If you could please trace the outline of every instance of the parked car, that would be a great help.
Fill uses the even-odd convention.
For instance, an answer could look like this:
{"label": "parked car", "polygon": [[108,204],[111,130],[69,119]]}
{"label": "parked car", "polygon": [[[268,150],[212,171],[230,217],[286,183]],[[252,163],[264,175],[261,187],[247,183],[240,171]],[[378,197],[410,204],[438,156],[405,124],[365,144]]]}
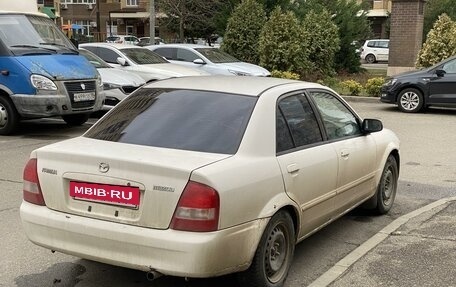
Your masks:
{"label": "parked car", "polygon": [[139,43],[139,39],[135,36],[129,35],[116,35],[114,36],[110,36],[106,38],[106,42],[109,43],[125,44],[136,45]]}
{"label": "parked car", "polygon": [[144,79],[139,76],[139,75],[111,67],[110,65],[94,54],[87,50],[81,48],[78,52],[82,55],[95,67],[101,76],[101,78],[103,85],[103,92],[105,95],[105,99],[103,107],[103,111],[109,110],[127,96],[145,83]]}
{"label": "parked car", "polygon": [[[150,42],[150,37],[141,37],[140,39],[139,37],[139,42],[135,45],[142,46],[146,46],[153,45]],[[161,45],[165,44],[164,40],[159,37],[155,37],[155,45]]]}
{"label": "parked car", "polygon": [[377,39],[375,40],[366,40],[364,44],[361,49],[361,52],[360,57],[368,63],[374,63],[380,61],[388,61],[389,59],[389,40],[387,39]]}
{"label": "parked car", "polygon": [[453,56],[431,67],[416,71],[408,72],[389,78],[382,87],[381,92],[381,101],[386,103],[397,104],[401,111],[409,113],[413,113],[421,111],[429,106],[456,107],[456,57]]}
{"label": "parked car", "polygon": [[211,74],[213,74],[247,76],[270,76],[270,72],[259,66],[244,62],[242,62],[234,57],[216,48],[204,45],[184,44],[165,44],[167,45],[149,46],[147,48],[161,55],[171,62],[177,64],[189,67],[197,68]]}
{"label": "parked car", "polygon": [[161,56],[148,49],[142,47],[129,45],[109,43],[86,43],[79,46],[92,52],[114,67],[138,74],[147,82],[173,77],[192,76],[209,75],[205,72],[197,69],[188,68],[173,64],[169,62]]}
{"label": "parked car", "polygon": [[318,84],[274,78],[211,76],[174,78],[147,84],[118,104],[82,136],[34,150],[24,170],[24,198],[20,210],[24,231],[31,241],[46,248],[92,260],[145,271],[156,278],[161,274],[186,277],[209,277],[238,272],[240,279],[256,286],[282,286],[292,262],[295,245],[325,225],[363,203],[379,214],[388,213],[395,199],[399,169],[399,142],[394,133],[383,128],[380,120],[360,118],[344,100],[331,90]]}

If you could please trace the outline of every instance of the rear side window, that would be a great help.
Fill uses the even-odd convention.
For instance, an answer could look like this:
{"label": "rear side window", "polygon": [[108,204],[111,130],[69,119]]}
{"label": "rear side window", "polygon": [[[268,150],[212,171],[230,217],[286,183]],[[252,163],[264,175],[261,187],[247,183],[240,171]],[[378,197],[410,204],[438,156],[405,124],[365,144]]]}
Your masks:
{"label": "rear side window", "polygon": [[249,119],[258,98],[240,95],[201,91],[183,90],[142,89],[124,100],[116,106],[114,111],[110,113],[95,124],[84,136],[95,139],[148,146],[215,153],[230,154],[236,153],[242,138]]}

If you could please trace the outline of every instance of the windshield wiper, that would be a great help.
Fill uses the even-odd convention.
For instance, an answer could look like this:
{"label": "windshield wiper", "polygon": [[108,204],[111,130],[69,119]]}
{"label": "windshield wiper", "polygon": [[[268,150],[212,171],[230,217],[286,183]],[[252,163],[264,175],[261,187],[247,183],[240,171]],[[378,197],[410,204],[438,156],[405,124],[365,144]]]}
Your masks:
{"label": "windshield wiper", "polygon": [[14,48],[28,48],[44,50],[49,51],[53,51],[51,52],[56,53],[58,52],[54,49],[43,47],[36,46],[32,45],[13,45],[9,47]]}
{"label": "windshield wiper", "polygon": [[55,46],[59,47],[64,48],[73,52],[76,54],[80,54],[79,53],[78,51],[67,46],[62,44],[51,42],[43,42],[45,43],[40,43],[40,45],[46,45]]}

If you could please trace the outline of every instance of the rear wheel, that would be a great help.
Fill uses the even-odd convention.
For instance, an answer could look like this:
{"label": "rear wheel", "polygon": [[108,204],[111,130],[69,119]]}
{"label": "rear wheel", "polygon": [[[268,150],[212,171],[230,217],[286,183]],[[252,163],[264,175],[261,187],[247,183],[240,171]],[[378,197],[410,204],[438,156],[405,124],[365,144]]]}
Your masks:
{"label": "rear wheel", "polygon": [[242,286],[259,287],[280,287],[284,285],[292,261],[295,245],[295,235],[293,222],[290,215],[284,211],[280,211],[272,217],[263,234],[251,265],[248,270],[239,274]]}
{"label": "rear wheel", "polygon": [[396,194],[397,189],[398,173],[398,168],[396,159],[393,155],[389,155],[384,167],[380,181],[378,186],[376,195],[377,199],[377,205],[375,209],[376,213],[381,214],[386,214],[391,208],[394,202]]}
{"label": "rear wheel", "polygon": [[63,119],[68,125],[73,126],[78,126],[84,124],[89,118],[89,114],[76,114],[72,115],[68,115],[62,116]]}
{"label": "rear wheel", "polygon": [[0,135],[8,135],[12,133],[16,128],[19,121],[19,115],[16,110],[13,103],[12,102],[9,98],[4,96],[0,96]]}
{"label": "rear wheel", "polygon": [[376,62],[376,58],[375,55],[372,54],[368,54],[365,58],[366,62],[370,64],[371,64]]}

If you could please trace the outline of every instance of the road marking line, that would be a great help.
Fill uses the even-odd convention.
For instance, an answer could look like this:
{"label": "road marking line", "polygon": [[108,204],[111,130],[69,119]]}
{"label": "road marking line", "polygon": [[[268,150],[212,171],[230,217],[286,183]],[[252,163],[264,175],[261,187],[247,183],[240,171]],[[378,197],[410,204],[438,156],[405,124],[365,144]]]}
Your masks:
{"label": "road marking line", "polygon": [[325,287],[327,286],[336,280],[347,271],[350,266],[351,266],[368,252],[374,248],[394,232],[411,219],[442,205],[449,203],[456,200],[456,197],[450,197],[436,201],[400,217],[395,220],[378,232],[373,236],[339,261],[332,267],[309,285],[307,287]]}

